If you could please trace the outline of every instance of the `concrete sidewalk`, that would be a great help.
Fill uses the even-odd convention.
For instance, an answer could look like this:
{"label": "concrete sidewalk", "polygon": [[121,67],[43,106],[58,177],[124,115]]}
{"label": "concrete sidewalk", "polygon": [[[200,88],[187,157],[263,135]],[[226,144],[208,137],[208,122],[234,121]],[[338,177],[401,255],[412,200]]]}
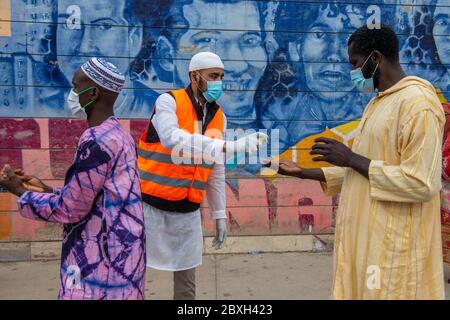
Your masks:
{"label": "concrete sidewalk", "polygon": [[[202,265],[197,272],[197,299],[328,299],[330,294],[332,265],[332,254],[300,253],[286,253],[206,255]],[[0,299],[55,299],[57,295],[59,286],[59,260],[48,262],[34,262],[0,263]],[[172,299],[172,273],[147,269],[147,283],[146,290],[147,300]],[[446,283],[446,297],[450,300],[450,285]],[[450,268],[446,266],[446,279],[450,278]]]}

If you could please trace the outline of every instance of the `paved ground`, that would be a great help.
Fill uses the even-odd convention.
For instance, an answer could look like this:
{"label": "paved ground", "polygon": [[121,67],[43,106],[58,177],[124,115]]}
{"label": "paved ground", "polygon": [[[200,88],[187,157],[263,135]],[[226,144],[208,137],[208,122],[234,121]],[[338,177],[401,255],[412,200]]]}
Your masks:
{"label": "paved ground", "polygon": [[[208,255],[204,257],[204,264],[197,270],[197,293],[198,299],[328,299],[330,294],[332,263],[332,258],[330,254],[307,253],[273,253],[275,254],[239,255]],[[59,267],[59,261],[43,262],[0,263],[0,299],[56,299],[59,283],[58,271]],[[172,299],[172,273],[156,271],[148,268],[147,277],[147,299]],[[450,284],[446,284],[446,297],[450,300]],[[446,265],[446,279],[450,279],[450,268]]]}

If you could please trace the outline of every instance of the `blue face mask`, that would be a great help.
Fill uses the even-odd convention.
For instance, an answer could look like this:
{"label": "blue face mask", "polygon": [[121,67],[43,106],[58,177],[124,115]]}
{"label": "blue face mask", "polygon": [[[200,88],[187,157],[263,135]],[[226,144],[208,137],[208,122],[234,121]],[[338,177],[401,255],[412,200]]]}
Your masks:
{"label": "blue face mask", "polygon": [[206,100],[210,103],[217,100],[221,96],[223,89],[222,85],[222,81],[209,81],[205,80],[200,74],[200,77],[206,81],[207,81],[207,90],[203,92],[203,94]]}
{"label": "blue face mask", "polygon": [[359,91],[364,92],[374,92],[375,88],[373,78],[374,75],[377,70],[379,64],[377,64],[374,71],[369,79],[366,79],[363,74],[362,70],[373,52],[369,55],[369,56],[365,61],[362,67],[356,69],[351,71],[351,79],[354,84]]}

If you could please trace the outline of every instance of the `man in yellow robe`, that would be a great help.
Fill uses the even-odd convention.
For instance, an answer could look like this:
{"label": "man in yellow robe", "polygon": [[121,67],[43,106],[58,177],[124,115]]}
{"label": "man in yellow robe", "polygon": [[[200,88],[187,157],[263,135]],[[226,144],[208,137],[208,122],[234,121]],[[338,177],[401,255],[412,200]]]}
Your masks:
{"label": "man in yellow robe", "polygon": [[327,195],[340,194],[336,225],[332,298],[337,299],[445,299],[441,239],[439,191],[441,187],[441,150],[444,120],[444,113],[433,86],[427,81],[418,77],[406,76],[400,65],[398,56],[399,46],[396,35],[389,27],[382,25],[380,29],[371,30],[364,26],[357,30],[350,38],[348,44],[349,60],[353,67],[351,76],[357,88],[363,92],[378,91],[377,95],[367,104],[351,149],[335,139],[318,138],[311,151],[311,155],[319,155],[313,161],[325,161],[336,166],[317,169],[304,169],[286,160],[280,160],[278,173],[320,181]]}

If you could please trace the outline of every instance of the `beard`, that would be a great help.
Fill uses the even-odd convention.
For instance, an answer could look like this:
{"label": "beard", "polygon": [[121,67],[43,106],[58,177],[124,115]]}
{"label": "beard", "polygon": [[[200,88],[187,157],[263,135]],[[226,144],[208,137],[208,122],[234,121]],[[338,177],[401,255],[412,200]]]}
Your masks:
{"label": "beard", "polygon": [[204,80],[202,76],[199,76],[198,79],[199,79],[198,82],[199,95],[200,93],[202,94],[207,91],[207,81]]}

